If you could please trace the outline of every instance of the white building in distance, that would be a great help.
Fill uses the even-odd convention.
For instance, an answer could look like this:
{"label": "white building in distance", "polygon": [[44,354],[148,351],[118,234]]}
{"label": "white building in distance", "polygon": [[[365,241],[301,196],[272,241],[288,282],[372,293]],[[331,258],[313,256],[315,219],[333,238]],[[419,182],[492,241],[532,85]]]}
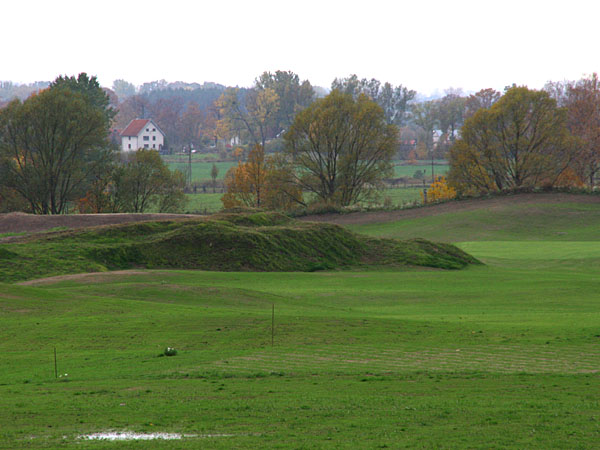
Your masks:
{"label": "white building in distance", "polygon": [[160,151],[164,145],[165,135],[151,119],[133,119],[120,134],[121,138],[121,148],[123,152],[134,151],[140,148],[149,149],[153,149]]}

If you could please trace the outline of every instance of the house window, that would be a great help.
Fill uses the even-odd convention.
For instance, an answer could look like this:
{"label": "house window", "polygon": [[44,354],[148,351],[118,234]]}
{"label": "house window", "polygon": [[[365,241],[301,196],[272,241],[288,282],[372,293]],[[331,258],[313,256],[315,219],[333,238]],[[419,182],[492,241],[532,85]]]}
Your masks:
{"label": "house window", "polygon": [[131,139],[131,137],[128,137],[129,142]]}
{"label": "house window", "polygon": [[155,132],[156,130],[156,128],[153,128],[152,131]]}
{"label": "house window", "polygon": [[154,143],[152,147],[154,150],[156,148]]}
{"label": "house window", "polygon": [[128,149],[131,149],[131,144],[128,144]]}
{"label": "house window", "polygon": [[149,136],[143,136],[143,140],[145,141],[149,141]]}
{"label": "house window", "polygon": [[148,149],[149,148],[149,144],[144,144],[144,149]]}
{"label": "house window", "polygon": [[147,127],[146,131],[148,132],[149,130]]}
{"label": "house window", "polygon": [[156,141],[156,136],[153,136],[152,139],[154,141]]}

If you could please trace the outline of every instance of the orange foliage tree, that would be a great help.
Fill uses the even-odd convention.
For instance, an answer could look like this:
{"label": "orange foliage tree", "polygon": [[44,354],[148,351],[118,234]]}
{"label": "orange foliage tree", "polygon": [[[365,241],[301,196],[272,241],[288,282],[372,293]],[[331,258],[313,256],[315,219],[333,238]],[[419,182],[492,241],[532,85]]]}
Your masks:
{"label": "orange foliage tree", "polygon": [[224,208],[230,208],[243,206],[270,209],[288,210],[296,203],[303,204],[302,194],[298,187],[292,184],[291,170],[289,165],[280,157],[265,158],[264,150],[261,145],[256,145],[250,152],[246,162],[239,161],[237,166],[230,168],[225,177],[225,188],[226,192],[221,198]]}
{"label": "orange foliage tree", "polygon": [[457,192],[453,187],[449,186],[445,177],[438,177],[430,186],[427,192],[427,198],[426,200],[424,194],[422,194],[423,201],[432,202],[436,202],[450,200],[457,196]]}

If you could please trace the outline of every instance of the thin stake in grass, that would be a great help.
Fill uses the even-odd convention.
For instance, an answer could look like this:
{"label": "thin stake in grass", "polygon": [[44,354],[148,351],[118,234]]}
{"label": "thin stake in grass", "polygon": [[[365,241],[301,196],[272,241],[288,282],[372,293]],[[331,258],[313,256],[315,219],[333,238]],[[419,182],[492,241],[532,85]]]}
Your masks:
{"label": "thin stake in grass", "polygon": [[57,367],[57,356],[56,347],[54,347],[54,364],[55,376],[56,380],[58,378]]}

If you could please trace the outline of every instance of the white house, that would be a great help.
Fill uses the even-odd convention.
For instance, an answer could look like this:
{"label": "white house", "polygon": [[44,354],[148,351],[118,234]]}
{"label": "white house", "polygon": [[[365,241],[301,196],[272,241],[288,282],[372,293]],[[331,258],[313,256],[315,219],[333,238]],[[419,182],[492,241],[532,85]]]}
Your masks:
{"label": "white house", "polygon": [[134,151],[140,148],[161,150],[164,144],[165,135],[151,119],[133,119],[120,134],[121,138],[121,147],[122,151]]}

